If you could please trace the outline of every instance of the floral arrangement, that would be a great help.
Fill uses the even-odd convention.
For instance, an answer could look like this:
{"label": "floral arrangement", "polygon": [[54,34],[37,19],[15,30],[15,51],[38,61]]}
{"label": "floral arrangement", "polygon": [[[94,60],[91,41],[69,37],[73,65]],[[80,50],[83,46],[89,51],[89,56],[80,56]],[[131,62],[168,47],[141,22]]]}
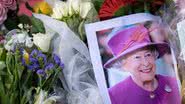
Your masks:
{"label": "floral arrangement", "polygon": [[2,92],[0,95],[0,104],[14,104],[15,102],[19,104],[36,104],[56,102],[56,98],[57,99],[61,98],[50,94],[54,93],[54,86],[59,83],[56,83],[64,68],[64,64],[61,60],[59,56],[53,52],[53,48],[51,46],[53,37],[57,34],[54,32],[52,32],[44,27],[42,21],[32,16],[26,15],[19,15],[20,10],[19,6],[23,3],[25,3],[28,1],[18,0],[20,1],[12,0],[4,0],[0,2],[0,8],[1,6],[0,13],[1,11],[0,20],[1,33],[0,38],[0,84],[1,82],[0,91]]}
{"label": "floral arrangement", "polygon": [[[55,42],[61,39],[61,35],[65,35],[68,28],[70,28],[67,33],[70,36],[75,37],[76,41],[80,41],[79,47],[84,47],[80,49],[86,53],[87,49],[82,41],[86,41],[84,29],[84,24],[98,20],[92,1],[76,0],[65,1],[55,0],[0,0],[0,13],[3,15],[0,15],[0,91],[2,92],[0,95],[0,104],[14,104],[15,102],[19,104],[44,104],[67,103],[76,104],[75,101],[80,100],[80,102],[99,102],[102,100],[100,98],[98,101],[89,99],[93,94],[97,96],[98,92],[97,86],[94,80],[90,78],[87,72],[92,70],[91,66],[90,61],[85,58],[81,55],[79,55],[83,53],[78,53],[78,55],[70,55],[71,59],[69,62],[63,62],[63,56],[67,56],[69,54],[55,51],[58,48]],[[44,19],[39,19],[34,16],[36,14],[40,14],[58,22],[68,24],[65,28],[63,33],[54,29],[44,22],[43,23]],[[69,74],[76,77],[79,80],[75,80],[75,78],[67,78],[68,74],[63,70],[65,69],[73,70],[80,69],[75,73]],[[91,81],[79,85],[81,78],[79,77],[82,73],[89,78],[85,79]],[[84,91],[76,89],[73,84],[69,79],[73,79],[77,87],[83,85]],[[78,68],[76,63],[81,62],[83,58],[83,64]],[[83,93],[90,93],[88,96],[84,96]],[[88,98],[83,100],[78,96],[83,96],[83,98]],[[60,25],[62,29],[66,25]],[[78,36],[80,38],[76,38],[73,34]],[[68,38],[62,36],[66,41]],[[73,91],[72,87],[77,90]],[[62,45],[63,44],[67,44],[63,41]],[[86,58],[90,56],[85,55]],[[64,66],[64,63],[68,63]],[[70,66],[72,68],[67,68]],[[71,63],[75,65],[69,64]],[[72,84],[71,86],[69,82]]]}
{"label": "floral arrangement", "polygon": [[[50,42],[52,38],[52,36],[48,36],[47,34],[39,33],[35,34],[29,33],[31,29],[29,25],[25,24],[26,25],[20,24],[18,29],[11,30],[6,36],[2,37],[1,41],[0,54],[0,58],[1,68],[0,73],[1,71],[0,77],[1,83],[0,92],[1,90],[0,99],[1,104],[12,104],[16,102],[20,104],[29,104],[27,103],[34,104],[40,104],[40,102],[49,102],[49,101],[45,99],[48,98],[48,94],[54,91],[53,86],[54,86],[59,75],[64,67],[64,65],[58,56],[50,50]],[[42,41],[39,40],[41,39]],[[45,43],[47,42],[48,44]]]}
{"label": "floral arrangement", "polygon": [[33,8],[34,12],[37,13],[45,14],[50,16],[55,19],[65,22],[73,31],[74,32],[78,35],[81,40],[85,41],[85,36],[84,27],[83,27],[85,23],[93,22],[97,20],[97,17],[95,17],[96,12],[94,8],[93,3],[87,0],[87,1],[80,0],[76,0],[58,1],[57,0],[52,3],[44,1],[37,3]]}

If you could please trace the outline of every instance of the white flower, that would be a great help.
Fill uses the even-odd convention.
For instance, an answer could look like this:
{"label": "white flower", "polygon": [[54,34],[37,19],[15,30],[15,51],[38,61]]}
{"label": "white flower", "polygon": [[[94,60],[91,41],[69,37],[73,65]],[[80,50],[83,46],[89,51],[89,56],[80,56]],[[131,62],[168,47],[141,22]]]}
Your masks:
{"label": "white flower", "polygon": [[57,19],[62,19],[60,18],[64,17],[68,16],[68,4],[65,2],[61,1],[57,1],[54,5],[53,12],[54,13],[50,16]]}
{"label": "white flower", "polygon": [[78,14],[80,10],[80,6],[81,0],[68,0],[67,3],[68,3],[69,11],[69,15],[73,15],[74,13]]}
{"label": "white flower", "polygon": [[48,52],[50,46],[50,42],[52,37],[48,34],[36,33],[38,34],[33,34],[33,43],[37,46],[44,52]]}
{"label": "white flower", "polygon": [[23,24],[18,24],[18,27],[21,29],[23,29]]}
{"label": "white flower", "polygon": [[91,2],[82,2],[80,5],[80,15],[82,18],[86,18],[87,15],[93,6]]}

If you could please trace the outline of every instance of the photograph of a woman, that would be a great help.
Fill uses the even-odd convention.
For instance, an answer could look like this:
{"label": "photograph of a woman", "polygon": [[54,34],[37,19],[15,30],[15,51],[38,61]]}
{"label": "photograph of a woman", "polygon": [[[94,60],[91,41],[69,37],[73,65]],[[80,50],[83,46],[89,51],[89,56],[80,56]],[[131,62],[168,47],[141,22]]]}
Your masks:
{"label": "photograph of a woman", "polygon": [[113,55],[113,57],[107,61],[104,65],[105,70],[109,70],[110,67],[114,66],[115,63],[120,65],[121,70],[123,70],[130,73],[131,75],[122,81],[113,86],[108,89],[108,91],[111,101],[112,104],[180,104],[180,98],[178,86],[177,82],[175,77],[156,74],[156,65],[155,61],[159,58],[161,57],[169,51],[169,45],[165,42],[155,42],[151,41],[150,32],[150,30],[142,24],[134,24],[136,25],[129,26],[118,31],[114,33],[114,35],[108,40],[107,44]]}

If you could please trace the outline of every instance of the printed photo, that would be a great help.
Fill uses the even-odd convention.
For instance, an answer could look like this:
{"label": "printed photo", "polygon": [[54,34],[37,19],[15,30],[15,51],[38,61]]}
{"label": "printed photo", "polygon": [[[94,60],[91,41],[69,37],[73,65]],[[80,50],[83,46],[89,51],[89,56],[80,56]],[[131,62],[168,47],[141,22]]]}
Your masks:
{"label": "printed photo", "polygon": [[105,104],[180,104],[180,86],[177,71],[176,61],[171,47],[168,38],[168,33],[165,29],[160,17],[145,13],[139,13],[108,20],[90,24],[85,25],[87,37],[89,49],[97,83],[102,97]]}

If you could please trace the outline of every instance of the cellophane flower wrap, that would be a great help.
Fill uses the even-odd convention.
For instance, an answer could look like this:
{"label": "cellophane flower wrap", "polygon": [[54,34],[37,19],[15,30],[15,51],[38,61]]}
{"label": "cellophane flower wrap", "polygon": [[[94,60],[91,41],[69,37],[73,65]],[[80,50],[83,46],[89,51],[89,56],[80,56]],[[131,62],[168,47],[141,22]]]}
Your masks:
{"label": "cellophane flower wrap", "polygon": [[56,91],[57,95],[61,96],[65,96],[61,99],[61,101],[65,101],[66,104],[101,104],[103,103],[94,77],[92,64],[90,60],[90,56],[87,48],[84,42],[78,37],[75,34],[68,26],[66,23],[41,14],[35,14],[34,16],[42,20],[44,24],[51,28],[58,33],[59,33],[59,37],[56,37],[54,43],[54,52],[60,56],[61,56],[61,60],[63,60],[65,67],[63,71],[64,79],[65,77],[65,82],[64,81],[61,75],[60,79],[61,79],[62,84],[63,83],[66,83],[64,87],[65,91],[61,90],[61,87],[57,86],[56,87]]}
{"label": "cellophane flower wrap", "polygon": [[171,16],[167,19],[165,17],[165,20],[168,20],[167,22],[169,26],[169,30],[170,30],[172,34],[172,38],[170,38],[173,43],[172,45],[175,47],[176,47],[175,54],[177,58],[178,72],[180,73],[178,73],[180,78],[181,84],[181,89],[182,103],[185,103],[185,75],[184,77],[185,71],[184,65],[185,63],[185,45],[184,41],[185,39],[184,35],[185,31],[184,25],[185,27],[185,19],[184,21],[185,13],[185,6],[184,8],[185,1],[183,0],[175,0],[173,4],[169,7],[166,13],[169,16]]}

